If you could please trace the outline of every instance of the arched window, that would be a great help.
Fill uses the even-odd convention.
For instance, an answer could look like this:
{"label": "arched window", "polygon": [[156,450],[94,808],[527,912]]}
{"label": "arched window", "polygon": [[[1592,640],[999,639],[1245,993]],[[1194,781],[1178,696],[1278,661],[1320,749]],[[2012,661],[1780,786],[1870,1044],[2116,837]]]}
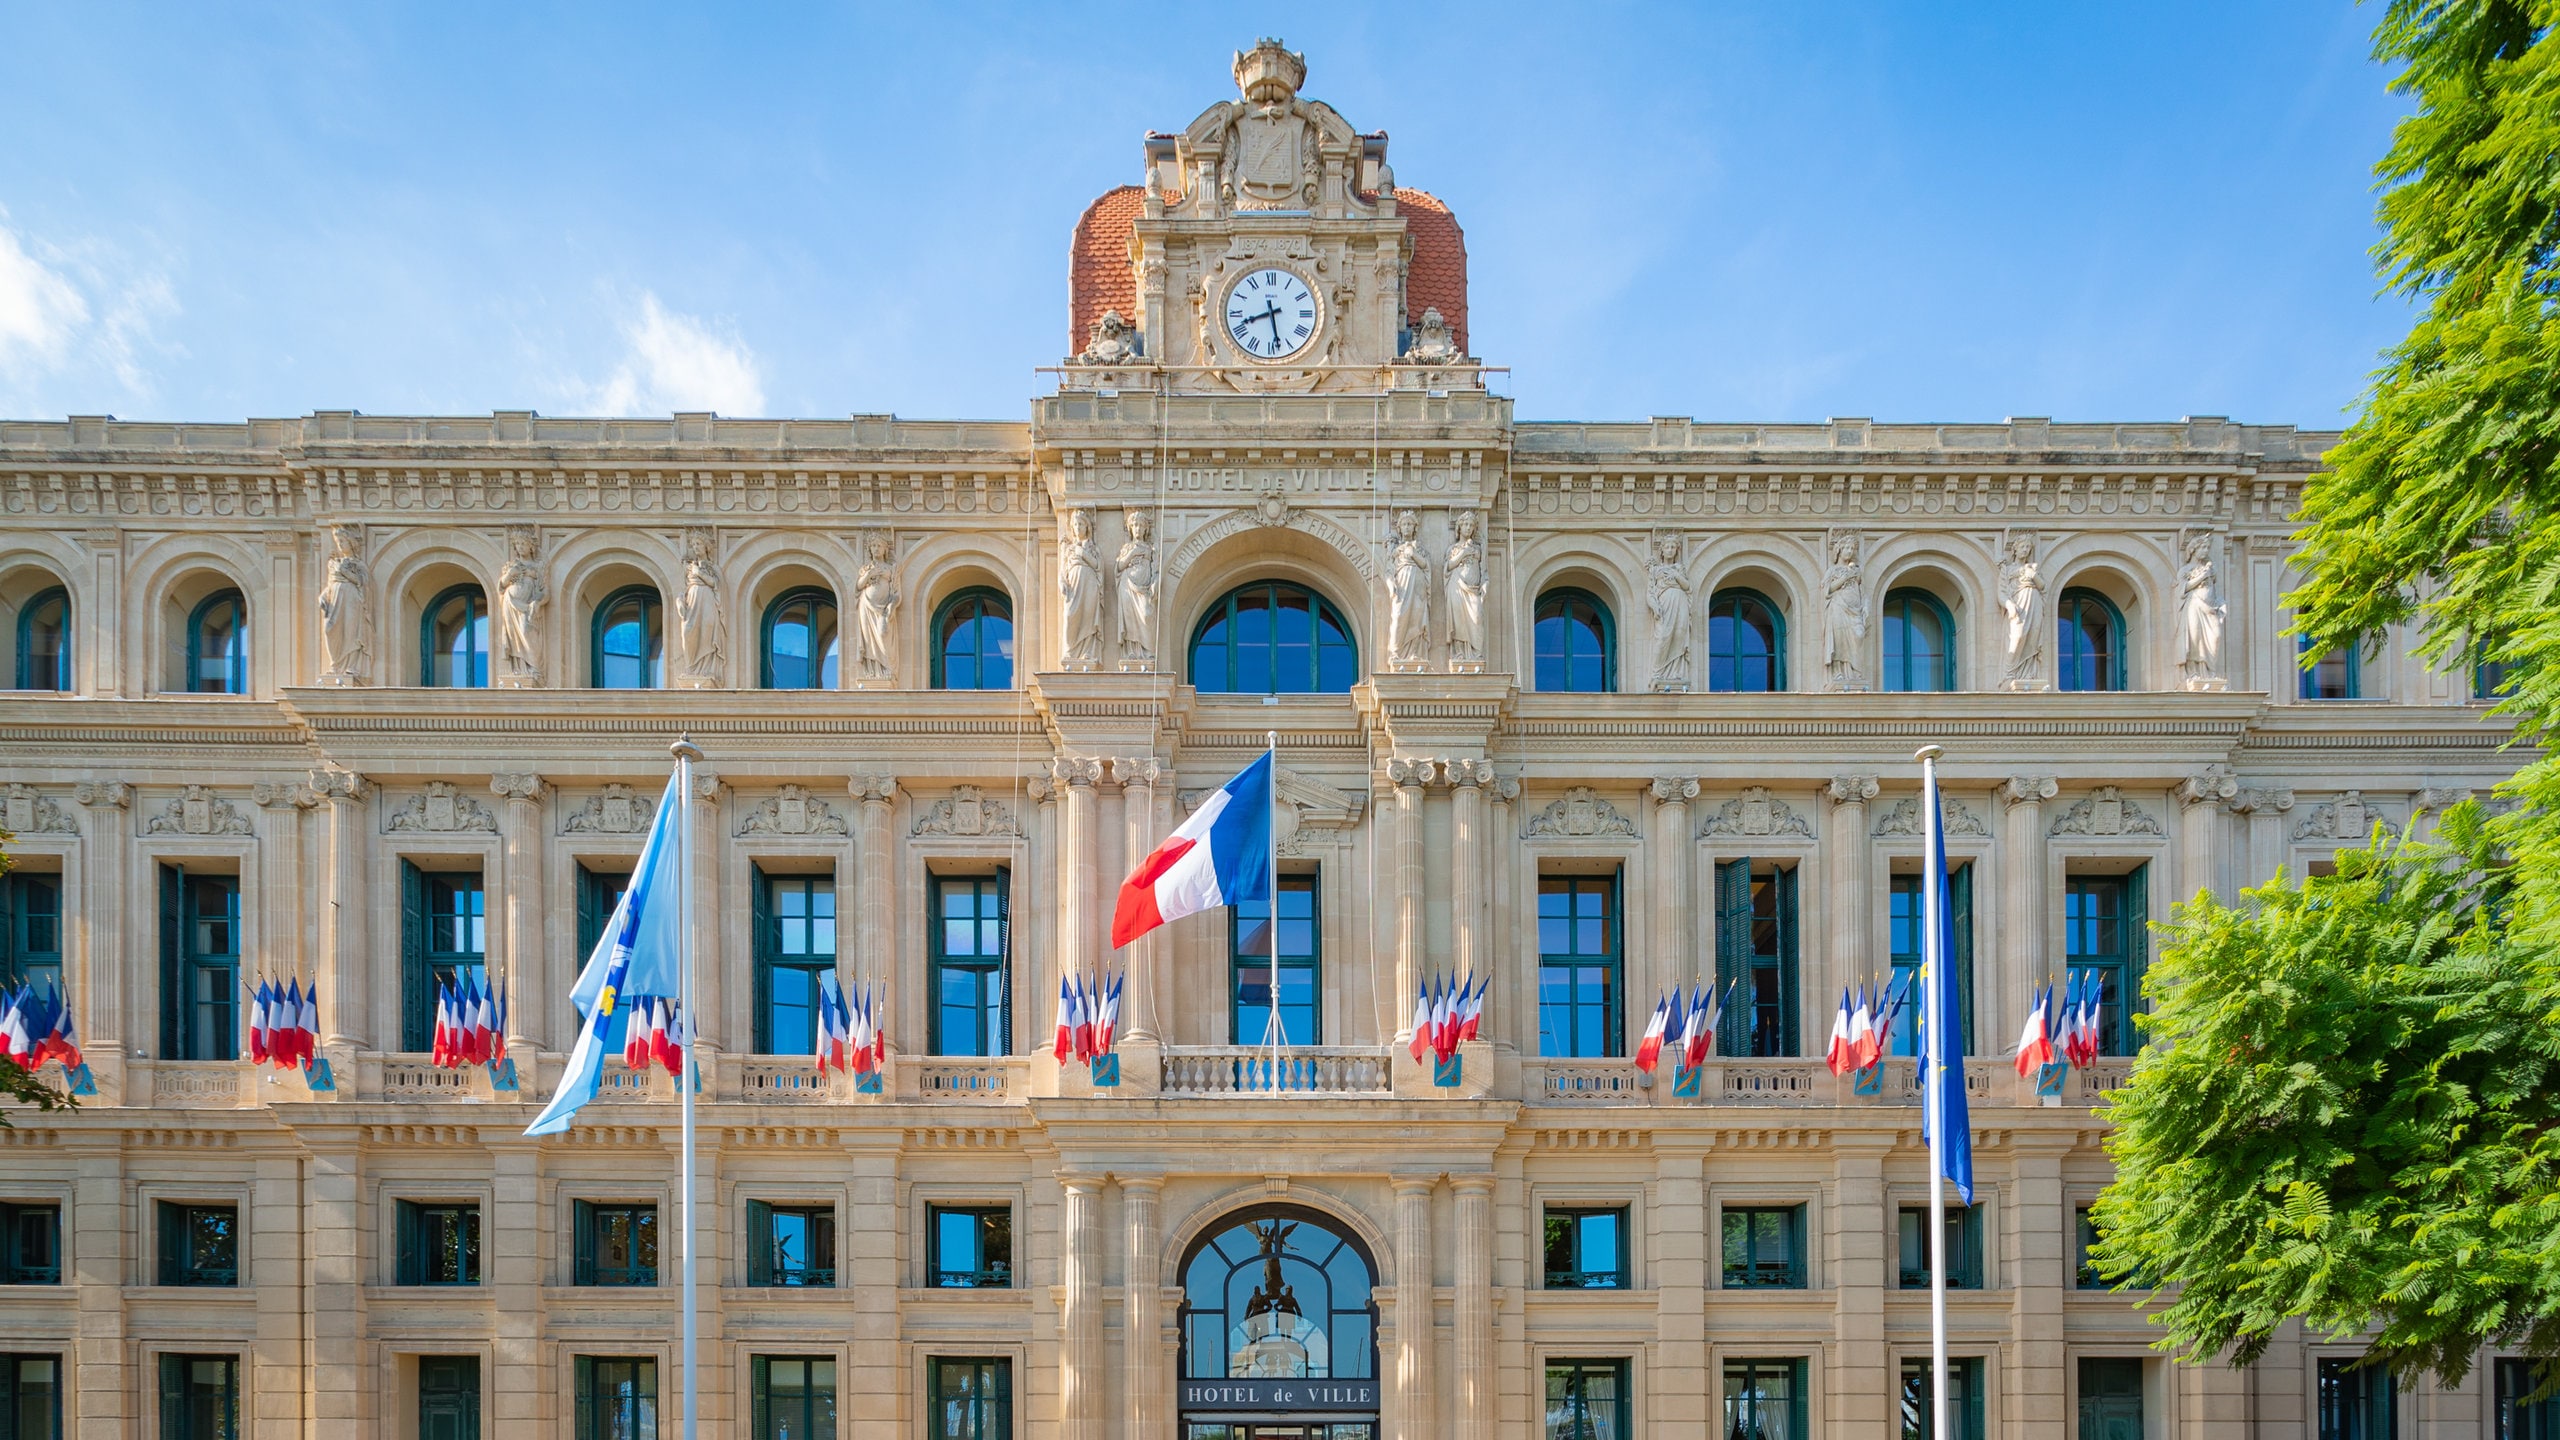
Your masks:
{"label": "arched window", "polygon": [[943,602],[934,616],[931,687],[952,690],[1005,690],[1013,687],[1014,633],[1009,599],[1002,591],[981,587],[960,591]]}
{"label": "arched window", "polygon": [[434,688],[486,688],[489,684],[489,611],[482,587],[469,583],[452,586],[438,594],[424,610],[421,632],[422,685]]}
{"label": "arched window", "polygon": [[1882,620],[1883,690],[1895,692],[1942,692],[1955,690],[1954,624],[1948,610],[1935,596],[1915,588],[1895,588],[1886,594]]}
{"label": "arched window", "polygon": [[2057,611],[2058,639],[2058,689],[2068,692],[2115,692],[2126,688],[2123,617],[2111,601],[2091,589],[2073,588],[2062,591]]}
{"label": "arched window", "polygon": [[1614,659],[1615,631],[1611,611],[1595,596],[1581,589],[1559,588],[1542,593],[1536,606],[1534,625],[1534,688],[1541,692],[1610,693],[1617,689]]}
{"label": "arched window", "polygon": [[192,611],[187,624],[187,651],[186,688],[190,693],[247,694],[248,633],[245,601],[240,591],[226,588],[205,599]]}
{"label": "arched window", "polygon": [[1357,677],[1357,654],[1351,631],[1332,604],[1306,587],[1283,581],[1257,581],[1233,590],[1212,605],[1196,629],[1190,652],[1190,682],[1202,693],[1267,694],[1310,693],[1347,694]]}
{"label": "arched window", "polygon": [[1765,693],[1785,690],[1783,612],[1765,596],[1748,589],[1725,589],[1712,595],[1709,613],[1709,691],[1727,693]]}
{"label": "arched window", "polygon": [[38,691],[67,691],[72,688],[68,590],[55,586],[34,595],[20,611],[17,637],[15,689]]}
{"label": "arched window", "polygon": [[765,611],[760,685],[768,689],[832,689],[838,686],[840,649],[837,605],[830,591],[812,587],[792,590],[777,598]]}
{"label": "arched window", "polygon": [[664,642],[663,613],[659,595],[653,588],[644,585],[627,587],[607,597],[595,612],[591,682],[595,689],[656,689],[664,686]]}
{"label": "arched window", "polygon": [[1376,1378],[1375,1266],[1362,1243],[1328,1218],[1300,1208],[1274,1205],[1243,1210],[1194,1243],[1182,1264],[1181,1362],[1184,1379],[1246,1378],[1363,1380]]}

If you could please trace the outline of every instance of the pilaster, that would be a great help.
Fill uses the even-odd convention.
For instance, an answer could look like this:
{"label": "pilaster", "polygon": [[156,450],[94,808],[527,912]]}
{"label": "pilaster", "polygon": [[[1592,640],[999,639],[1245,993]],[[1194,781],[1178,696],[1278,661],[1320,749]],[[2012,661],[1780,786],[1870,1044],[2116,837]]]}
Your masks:
{"label": "pilaster", "polygon": [[288,1153],[263,1155],[256,1161],[246,1215],[256,1222],[248,1226],[248,1270],[254,1278],[255,1331],[243,1400],[247,1434],[257,1440],[300,1440],[304,1433],[301,1273],[303,1254],[301,1230],[307,1213],[300,1203],[300,1161]]}
{"label": "pilaster", "polygon": [[544,1433],[556,1410],[543,1343],[543,1237],[551,1233],[552,1208],[547,1200],[541,1144],[523,1136],[518,1126],[484,1128],[479,1141],[492,1157],[492,1206],[483,1237],[483,1252],[494,1315],[493,1361],[487,1406],[498,1434]]}
{"label": "pilaster", "polygon": [[[848,783],[849,794],[858,802],[856,861],[859,879],[856,888],[856,975],[860,982],[874,988],[881,1016],[898,1017],[897,966],[895,944],[895,882],[893,816],[898,783],[893,775],[873,774],[853,776]],[[893,1025],[885,1038],[894,1051],[903,1038]],[[913,1021],[920,1026],[926,1020],[920,1009]]]}
{"label": "pilaster", "polygon": [[1834,1183],[1828,1223],[1831,1279],[1834,1297],[1834,1339],[1826,1425],[1819,1426],[1821,1433],[1866,1440],[1886,1440],[1891,1433],[1893,1381],[1884,1331],[1884,1306],[1889,1270],[1883,1164],[1891,1143],[1888,1135],[1834,1135],[1833,1140]]}
{"label": "pilaster", "polygon": [[125,1094],[125,1058],[137,1052],[149,1053],[158,1043],[149,1026],[157,1008],[128,1003],[126,997],[150,995],[157,989],[139,969],[149,961],[127,943],[131,857],[131,785],[119,780],[80,781],[73,796],[87,811],[82,859],[81,972],[89,989],[89,1006],[77,1016],[86,1028],[84,1055],[98,1081],[104,1104],[132,1103]]}
{"label": "pilaster", "polygon": [[1688,885],[1694,849],[1688,817],[1689,803],[1700,795],[1700,782],[1695,776],[1662,776],[1652,779],[1649,791],[1655,803],[1649,857],[1652,896],[1651,939],[1645,971],[1628,976],[1624,1008],[1631,1029],[1637,1029],[1655,996],[1671,984],[1687,982],[1698,952],[1690,942],[1692,911]]}
{"label": "pilaster", "polygon": [[2228,898],[2220,872],[2224,820],[2221,807],[2236,797],[2239,787],[2230,767],[2217,763],[2185,778],[2178,787],[2180,864],[2178,886],[2172,898],[2183,902],[2201,891],[2211,891],[2219,898]]}
{"label": "pilaster", "polygon": [[1433,1362],[1435,1346],[1432,1220],[1433,1179],[1404,1177],[1394,1180],[1396,1242],[1395,1277],[1394,1411],[1389,1420],[1396,1440],[1436,1440]]}
{"label": "pilaster", "polygon": [[373,786],[365,777],[343,769],[323,768],[312,771],[311,785],[328,803],[328,837],[323,890],[325,898],[319,975],[321,1043],[332,1052],[335,1066],[345,1072],[355,1050],[373,1048],[364,1024],[367,970],[366,918],[372,899],[366,879],[367,802]]}
{"label": "pilaster", "polygon": [[1171,1396],[1164,1365],[1161,1212],[1163,1179],[1157,1175],[1119,1178],[1124,1227],[1123,1314],[1124,1387],[1127,1440],[1171,1440]]}
{"label": "pilaster", "polygon": [[2070,1147],[2070,1138],[2020,1130],[2011,1135],[2011,1177],[2002,1232],[2002,1264],[2011,1285],[2011,1331],[2006,1368],[1998,1383],[2005,1397],[2003,1431],[2012,1440],[2036,1440],[2062,1432],[2067,1423],[2063,1301],[2075,1279],[2076,1225],[2066,1206],[2060,1166]]}
{"label": "pilaster", "polygon": [[[2008,806],[2002,833],[2002,893],[2000,968],[1995,976],[1976,975],[1976,996],[1995,994],[1999,985],[2023,986],[2029,977],[2041,976],[2053,967],[2045,936],[2048,905],[2046,868],[2047,840],[2041,814],[2042,803],[2059,793],[2055,776],[2030,774],[2009,777],[1996,794]],[[1997,1043],[1992,1036],[1985,1036],[1977,1044]]]}
{"label": "pilaster", "polygon": [[491,776],[491,790],[504,801],[501,818],[501,863],[504,900],[503,925],[506,946],[507,1024],[504,1043],[518,1065],[518,1079],[526,1094],[536,1093],[535,1060],[547,1027],[544,1018],[550,998],[543,971],[545,840],[542,803],[548,787],[539,774],[502,773]]}
{"label": "pilaster", "polygon": [[1658,1296],[1652,1362],[1649,1368],[1649,1433],[1659,1440],[1699,1436],[1709,1432],[1712,1400],[1704,1308],[1711,1251],[1708,1241],[1703,1155],[1686,1147],[1658,1153],[1650,1213],[1638,1230],[1646,1239],[1650,1274],[1636,1279],[1638,1287],[1650,1286]]}
{"label": "pilaster", "polygon": [[1831,803],[1831,815],[1824,836],[1825,888],[1829,898],[1827,949],[1829,973],[1814,978],[1805,988],[1818,1005],[1845,985],[1856,983],[1876,972],[1870,952],[1872,904],[1868,859],[1868,804],[1878,796],[1881,782],[1871,773],[1847,773],[1832,777],[1824,792]]}
{"label": "pilaster", "polygon": [[1388,761],[1387,772],[1394,793],[1395,967],[1392,1013],[1396,1016],[1395,1043],[1400,1049],[1410,1042],[1412,1032],[1411,1005],[1423,973],[1425,883],[1423,806],[1425,785],[1434,777],[1435,761],[1397,757]]}
{"label": "pilaster", "polygon": [[1060,1178],[1064,1204],[1063,1226],[1059,1420],[1061,1440],[1105,1440],[1105,1414],[1108,1378],[1104,1373],[1102,1296],[1103,1281],[1100,1233],[1102,1178],[1073,1174]]}
{"label": "pilaster", "polygon": [[[1147,855],[1157,842],[1155,827],[1155,790],[1162,768],[1152,756],[1115,758],[1111,768],[1123,791],[1124,854],[1133,868],[1138,858]],[[1120,952],[1126,964],[1127,1015],[1126,1040],[1152,1051],[1159,1042],[1157,990],[1157,970],[1161,963],[1158,934],[1153,933],[1136,939]]]}
{"label": "pilaster", "polygon": [[364,1213],[358,1131],[352,1128],[304,1128],[299,1133],[304,1145],[302,1302],[311,1326],[306,1380],[310,1397],[307,1409],[315,1435],[371,1434],[379,1386],[367,1359],[368,1351],[361,1218]]}
{"label": "pilaster", "polygon": [[1455,1200],[1455,1435],[1458,1440],[1495,1440],[1497,1420],[1497,1373],[1494,1362],[1494,1333],[1497,1298],[1493,1284],[1493,1175],[1468,1174],[1452,1177]]}

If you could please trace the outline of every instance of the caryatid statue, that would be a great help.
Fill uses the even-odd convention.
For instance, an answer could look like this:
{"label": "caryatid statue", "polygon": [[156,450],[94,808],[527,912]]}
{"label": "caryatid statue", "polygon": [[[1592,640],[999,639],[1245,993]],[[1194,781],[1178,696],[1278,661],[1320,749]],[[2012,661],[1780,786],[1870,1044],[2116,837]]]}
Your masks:
{"label": "caryatid statue", "polygon": [[875,530],[864,538],[864,559],[857,573],[855,589],[854,669],[858,682],[894,681],[897,669],[896,612],[901,598],[893,560],[893,546],[889,535]]}
{"label": "caryatid statue", "polygon": [[1069,511],[1060,548],[1059,584],[1062,600],[1062,661],[1069,670],[1090,670],[1097,664],[1102,640],[1102,613],[1105,580],[1096,554],[1094,513],[1089,506]]}
{"label": "caryatid statue", "polygon": [[1653,557],[1647,569],[1649,606],[1654,641],[1651,687],[1656,692],[1683,693],[1691,689],[1691,588],[1683,560],[1683,539],[1678,531],[1657,531],[1652,540]]}
{"label": "caryatid statue", "polygon": [[1388,648],[1390,667],[1399,670],[1419,670],[1428,663],[1429,635],[1429,595],[1431,567],[1419,540],[1420,520],[1416,511],[1398,511],[1393,520],[1395,540],[1390,555]]}
{"label": "caryatid statue", "polygon": [[1485,651],[1484,608],[1487,589],[1487,571],[1484,548],[1477,535],[1478,517],[1473,510],[1458,510],[1452,519],[1454,538],[1443,564],[1450,630],[1449,651],[1452,671],[1470,673],[1481,670]]}
{"label": "caryatid statue", "polygon": [[1999,578],[1999,604],[2006,623],[2005,686],[2012,691],[2039,691],[2049,687],[2041,671],[2045,654],[2045,584],[2034,555],[2035,538],[2032,532],[2021,532],[2006,539]]}
{"label": "caryatid statue", "polygon": [[536,531],[531,526],[515,526],[508,531],[509,560],[500,573],[495,608],[497,651],[497,683],[504,687],[528,687],[542,684],[539,636],[539,612],[547,600],[547,586],[537,566],[539,544]]}
{"label": "caryatid statue", "polygon": [[1133,508],[1124,512],[1128,536],[1116,557],[1119,603],[1117,630],[1121,668],[1131,671],[1144,671],[1153,667],[1157,588],[1157,552],[1152,537],[1154,518],[1153,511]]}
{"label": "caryatid statue", "polygon": [[2220,691],[2228,685],[2223,668],[2227,606],[2216,596],[2216,569],[2213,557],[2213,537],[2208,531],[2192,534],[2185,546],[2179,605],[2179,626],[2182,646],[2181,666],[2185,687],[2192,691]]}
{"label": "caryatid statue", "polygon": [[338,525],[330,528],[332,549],[318,596],[325,666],[319,678],[323,684],[344,686],[365,684],[364,666],[370,654],[371,626],[367,594],[367,568],[362,556],[363,533],[356,525]]}
{"label": "caryatid statue", "polygon": [[1869,627],[1859,537],[1854,533],[1844,533],[1833,540],[1824,583],[1825,655],[1829,686],[1832,691],[1855,692],[1869,688],[1858,662]]}

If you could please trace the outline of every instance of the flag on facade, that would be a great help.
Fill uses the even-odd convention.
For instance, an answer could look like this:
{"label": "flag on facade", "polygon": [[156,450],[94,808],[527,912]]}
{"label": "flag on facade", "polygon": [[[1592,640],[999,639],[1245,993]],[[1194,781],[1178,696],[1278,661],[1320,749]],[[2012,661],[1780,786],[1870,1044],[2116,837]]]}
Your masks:
{"label": "flag on facade", "polygon": [[1412,1019],[1412,1034],[1410,1044],[1410,1056],[1416,1063],[1420,1063],[1426,1055],[1434,1052],[1433,1025],[1434,1006],[1432,996],[1433,980],[1426,979],[1419,982],[1416,1005]]}
{"label": "flag on facade", "polygon": [[1120,1011],[1124,976],[1114,974],[1105,985],[1098,986],[1100,993],[1099,1016],[1097,1023],[1093,1057],[1111,1054],[1116,1044],[1116,1029]]}
{"label": "flag on facade", "polygon": [[268,980],[261,974],[251,987],[246,1025],[250,1059],[253,1064],[266,1064],[269,1058],[267,1039],[269,1024],[270,988]]}
{"label": "flag on facade", "polygon": [[1469,975],[1461,984],[1461,997],[1459,1006],[1456,1039],[1461,1043],[1478,1039],[1485,991],[1489,983],[1489,977]]}
{"label": "flag on facade", "polygon": [[1973,1171],[1964,1069],[1964,1049],[1959,979],[1955,973],[1952,893],[1945,854],[1943,812],[1933,764],[1925,768],[1922,807],[1929,852],[1924,863],[1923,884],[1930,888],[1936,924],[1923,928],[1923,982],[1928,988],[1923,1047],[1924,1081],[1935,1094],[1934,1103],[1924,1105],[1924,1128],[1943,1123],[1943,1138],[1937,1146],[1941,1178],[1953,1182],[1966,1205],[1973,1201]]}
{"label": "flag on facade", "polygon": [[1247,900],[1269,900],[1273,757],[1267,750],[1219,789],[1210,793],[1176,831],[1138,864],[1120,888],[1113,921],[1112,944],[1118,948],[1174,919]]}
{"label": "flag on facade", "polygon": [[1700,1067],[1713,1054],[1716,1029],[1733,987],[1729,984],[1725,991],[1719,992],[1709,985],[1693,992],[1681,1038],[1681,1063],[1692,1070]]}
{"label": "flag on facade", "polygon": [[1826,1048],[1825,1058],[1828,1066],[1835,1074],[1843,1074],[1857,1067],[1852,1036],[1851,997],[1849,989],[1843,986]]}
{"label": "flag on facade", "polygon": [[1876,1007],[1880,996],[1872,994],[1863,982],[1856,988],[1851,1017],[1850,1042],[1853,1069],[1866,1069],[1876,1064],[1883,1052],[1883,1034],[1876,1021]]}
{"label": "flag on facade", "polygon": [[599,1092],[605,1059],[618,1047],[639,997],[671,997],[681,993],[684,950],[681,929],[682,846],[679,833],[689,811],[679,781],[681,766],[664,789],[633,875],[571,991],[571,1003],[583,1019],[554,1096],[525,1132],[531,1136],[565,1132],[579,1109]]}
{"label": "flag on facade", "polygon": [[817,1011],[813,1033],[813,1056],[817,1073],[823,1076],[831,1067],[840,1071],[846,1068],[850,1025],[845,1013],[840,987],[832,970],[818,975]]}
{"label": "flag on facade", "polygon": [[1671,1015],[1678,1003],[1679,987],[1675,985],[1668,996],[1659,995],[1645,1026],[1634,1056],[1635,1067],[1641,1072],[1652,1073],[1658,1066],[1661,1051],[1671,1028]]}
{"label": "flag on facade", "polygon": [[2014,1062],[2016,1073],[2022,1078],[2032,1077],[2043,1065],[2052,1063],[2054,1052],[2050,1031],[2052,988],[2049,982],[2032,992],[2029,1012],[2021,1033]]}

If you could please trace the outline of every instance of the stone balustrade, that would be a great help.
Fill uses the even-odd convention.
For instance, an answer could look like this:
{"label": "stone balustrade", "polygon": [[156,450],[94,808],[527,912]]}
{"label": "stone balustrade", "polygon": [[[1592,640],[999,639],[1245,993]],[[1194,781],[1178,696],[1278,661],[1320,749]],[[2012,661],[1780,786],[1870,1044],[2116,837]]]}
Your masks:
{"label": "stone balustrade", "polygon": [[1184,1047],[1166,1051],[1162,1063],[1162,1092],[1167,1096],[1248,1096],[1258,1094],[1308,1095],[1312,1094],[1383,1095],[1391,1092],[1392,1062],[1389,1050],[1370,1047],[1308,1047],[1273,1051],[1264,1047]]}

